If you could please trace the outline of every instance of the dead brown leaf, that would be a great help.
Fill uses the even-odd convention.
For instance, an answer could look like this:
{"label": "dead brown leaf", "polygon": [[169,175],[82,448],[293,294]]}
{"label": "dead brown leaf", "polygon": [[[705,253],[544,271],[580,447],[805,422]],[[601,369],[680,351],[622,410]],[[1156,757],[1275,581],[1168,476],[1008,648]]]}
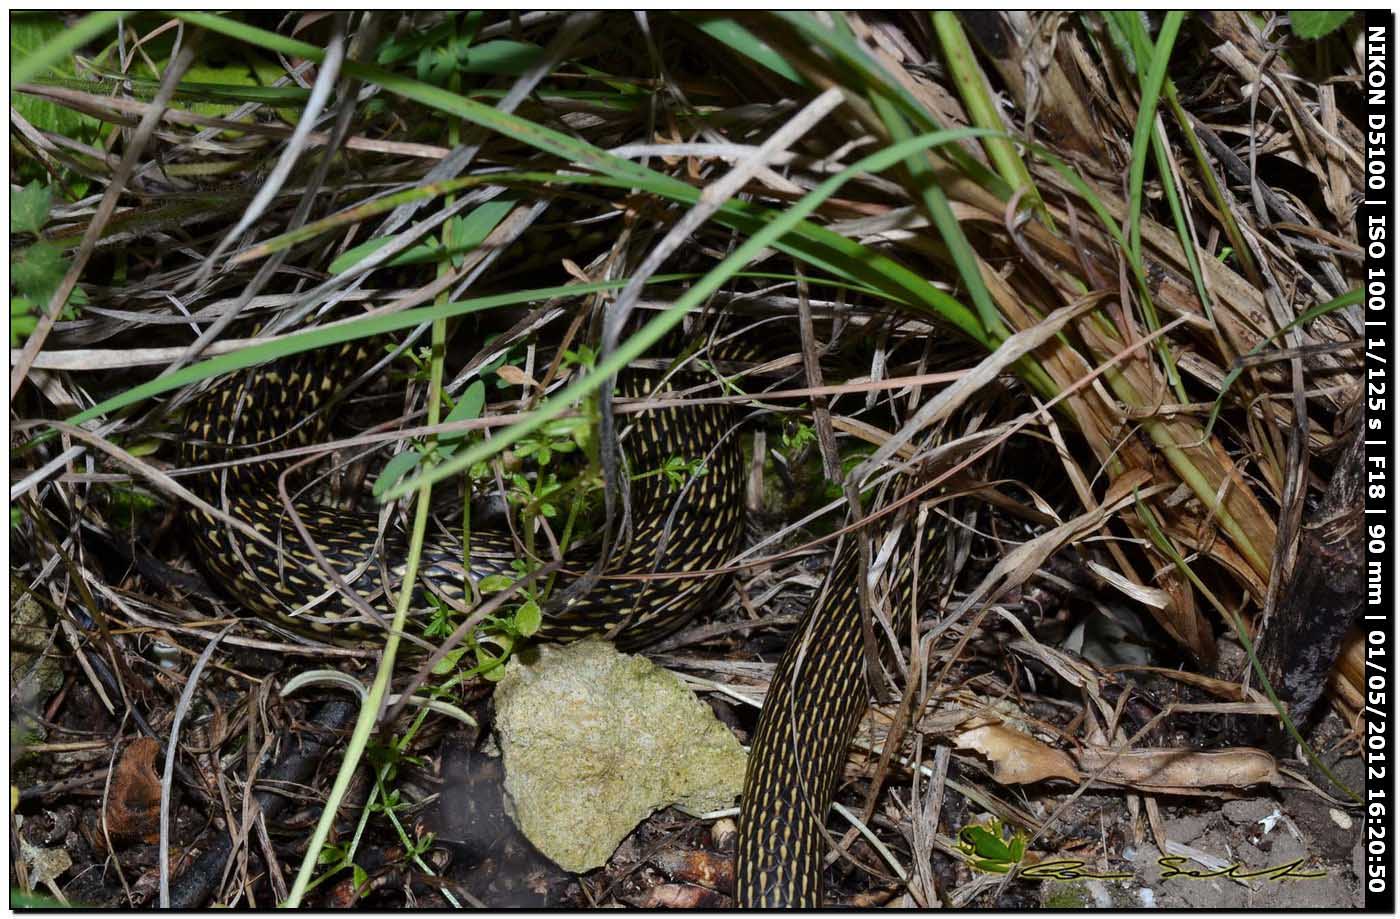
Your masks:
{"label": "dead brown leaf", "polygon": [[155,760],[160,751],[160,745],[155,739],[142,736],[131,742],[124,751],[116,765],[111,781],[105,811],[108,831],[113,840],[131,841],[138,840],[151,843],[157,842],[161,787],[160,777],[154,771]]}
{"label": "dead brown leaf", "polygon": [[1077,754],[1079,766],[1087,775],[1096,775],[1096,781],[1140,790],[1186,794],[1213,794],[1212,789],[1245,787],[1259,784],[1284,785],[1273,757],[1264,751],[1251,748],[1238,748],[1210,751],[1163,749],[1130,750],[1121,753],[1101,748],[1086,748]]}
{"label": "dead brown leaf", "polygon": [[1004,725],[986,725],[962,732],[954,737],[955,744],[961,748],[976,750],[992,762],[994,767],[993,778],[1001,784],[1027,784],[1051,778],[1061,778],[1077,782],[1080,775],[1073,762],[1066,754],[1026,734]]}

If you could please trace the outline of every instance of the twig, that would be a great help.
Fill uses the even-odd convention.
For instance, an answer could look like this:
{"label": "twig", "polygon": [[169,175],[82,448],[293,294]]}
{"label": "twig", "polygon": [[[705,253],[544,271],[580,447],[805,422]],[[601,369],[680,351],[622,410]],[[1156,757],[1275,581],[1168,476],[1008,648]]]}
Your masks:
{"label": "twig", "polygon": [[188,676],[174,712],[170,736],[167,741],[164,767],[161,786],[159,833],[159,900],[161,908],[170,909],[169,839],[170,805],[174,766],[178,751],[180,728],[191,703],[200,676],[220,641],[238,622],[232,622],[227,625],[207,643]]}

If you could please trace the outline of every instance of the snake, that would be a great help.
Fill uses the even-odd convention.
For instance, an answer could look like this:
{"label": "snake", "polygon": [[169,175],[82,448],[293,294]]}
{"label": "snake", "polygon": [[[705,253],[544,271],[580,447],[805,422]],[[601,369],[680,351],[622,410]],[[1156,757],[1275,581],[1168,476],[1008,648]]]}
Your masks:
{"label": "snake", "polygon": [[[357,340],[216,378],[185,412],[180,461],[193,469],[191,490],[201,501],[190,514],[194,552],[218,586],[256,617],[297,632],[339,642],[361,640],[390,618],[405,574],[408,538],[401,528],[382,525],[378,513],[343,509],[277,483],[288,466],[285,453],[324,442],[339,393],[373,357],[370,345]],[[686,380],[630,367],[617,376],[617,392],[624,397],[661,400],[660,406],[634,414],[620,441],[630,476],[632,534],[589,588],[546,612],[537,636],[554,642],[607,634],[623,649],[645,647],[715,605],[724,578],[685,576],[723,567],[740,550],[744,532],[745,462],[737,435],[738,412],[731,404],[664,404],[664,396]],[[807,907],[821,904],[825,821],[845,755],[870,695],[859,590],[862,570],[855,540],[847,538],[776,668],[752,741],[739,819],[735,898],[744,907]],[[468,545],[437,529],[424,541],[412,608],[429,609],[430,593],[447,603],[470,604],[468,583],[510,572],[521,548],[509,533],[473,527]],[[656,472],[668,458],[701,459],[702,466],[682,482]],[[363,602],[347,599],[293,524],[294,512],[333,571]],[[581,571],[597,562],[596,549],[587,543],[565,554],[566,570]],[[895,635],[904,627],[907,603],[896,600]]]}
{"label": "snake", "polygon": [[[377,626],[361,605],[342,595],[298,532],[292,518],[299,518],[336,574],[383,620],[392,616],[391,596],[406,575],[407,534],[397,530],[382,531],[377,513],[347,510],[298,496],[284,503],[276,481],[286,463],[258,457],[315,445],[325,439],[330,422],[324,409],[353,375],[371,362],[371,348],[357,343],[305,353],[244,374],[229,375],[204,392],[186,414],[181,463],[198,468],[190,489],[210,507],[196,508],[192,516],[194,546],[201,563],[223,589],[255,616],[301,633],[358,642]],[[630,487],[633,532],[625,547],[615,554],[593,588],[545,617],[537,634],[545,640],[564,641],[616,631],[620,648],[640,648],[674,631],[711,604],[723,581],[684,574],[719,567],[738,549],[743,536],[743,459],[731,406],[661,407],[641,414],[623,440],[633,478]],[[472,528],[468,548],[441,529],[424,541],[413,609],[432,609],[428,593],[450,604],[470,604],[468,581],[478,586],[490,575],[515,575],[510,563],[522,554],[513,537],[498,530]],[[653,372],[621,373],[619,394],[640,399],[664,396],[674,385]],[[698,473],[678,484],[660,469],[672,456],[698,462]],[[567,570],[588,569],[595,560],[587,543],[563,560]],[[262,538],[228,525],[213,509],[247,526]]]}

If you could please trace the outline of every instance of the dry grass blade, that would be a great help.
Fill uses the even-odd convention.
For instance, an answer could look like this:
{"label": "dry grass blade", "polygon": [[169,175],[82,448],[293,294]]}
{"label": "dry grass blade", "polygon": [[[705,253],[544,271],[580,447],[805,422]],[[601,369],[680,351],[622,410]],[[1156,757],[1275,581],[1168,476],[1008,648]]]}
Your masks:
{"label": "dry grass blade", "polygon": [[160,902],[162,908],[170,908],[170,822],[171,790],[175,762],[179,748],[181,723],[187,714],[203,671],[221,640],[237,623],[229,623],[209,641],[195,662],[186,680],[184,688],[174,710],[170,736],[166,743],[166,753],[161,783],[160,810],[159,866]]}

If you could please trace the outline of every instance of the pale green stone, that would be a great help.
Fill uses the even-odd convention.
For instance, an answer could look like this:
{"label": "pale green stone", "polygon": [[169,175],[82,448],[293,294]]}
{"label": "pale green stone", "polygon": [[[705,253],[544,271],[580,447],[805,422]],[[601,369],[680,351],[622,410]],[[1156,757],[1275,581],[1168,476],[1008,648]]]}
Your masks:
{"label": "pale green stone", "polygon": [[626,836],[650,813],[673,804],[695,814],[731,806],[742,788],[746,757],[734,736],[678,678],[642,657],[624,654],[602,641],[582,641],[565,646],[543,645],[512,661],[495,694],[496,726],[504,763],[509,810],[521,830],[540,851],[568,871],[583,872],[603,865]]}

